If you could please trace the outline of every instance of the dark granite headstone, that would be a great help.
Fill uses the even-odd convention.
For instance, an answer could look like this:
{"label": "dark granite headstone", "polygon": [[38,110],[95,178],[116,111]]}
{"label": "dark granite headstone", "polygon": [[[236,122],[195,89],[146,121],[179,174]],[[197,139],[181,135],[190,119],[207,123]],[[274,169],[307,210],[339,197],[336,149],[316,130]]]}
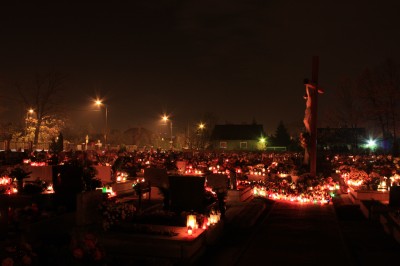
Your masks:
{"label": "dark granite headstone", "polygon": [[67,208],[67,210],[76,210],[76,195],[84,190],[83,178],[83,168],[77,166],[71,165],[59,165],[53,167],[53,186],[55,193],[55,200],[59,206],[63,206]]}
{"label": "dark granite headstone", "polygon": [[226,207],[225,200],[227,195],[228,189],[228,181],[229,179],[227,175],[223,174],[215,174],[213,173],[207,176],[207,186],[211,188],[217,195],[219,212],[220,210],[221,214],[221,215],[225,215]]}
{"label": "dark granite headstone", "polygon": [[202,212],[206,209],[205,202],[205,176],[184,176],[169,176],[170,194],[171,205],[171,210],[176,211],[189,211]]}
{"label": "dark granite headstone", "polygon": [[207,186],[212,188],[214,190],[221,190],[226,191],[228,188],[228,176],[224,174],[215,174],[213,173],[207,176]]}
{"label": "dark granite headstone", "polygon": [[95,190],[93,191],[88,191],[77,194],[77,202],[76,221],[77,225],[82,226],[92,225],[101,221],[101,217],[98,209],[103,197],[101,190]]}
{"label": "dark granite headstone", "polygon": [[167,171],[165,168],[156,168],[152,167],[150,168],[145,168],[144,171],[144,175],[145,181],[149,182],[151,186],[156,187],[164,188],[168,188],[169,187],[169,183]]}
{"label": "dark granite headstone", "polygon": [[400,207],[400,186],[392,186],[389,193],[389,206],[394,207]]}

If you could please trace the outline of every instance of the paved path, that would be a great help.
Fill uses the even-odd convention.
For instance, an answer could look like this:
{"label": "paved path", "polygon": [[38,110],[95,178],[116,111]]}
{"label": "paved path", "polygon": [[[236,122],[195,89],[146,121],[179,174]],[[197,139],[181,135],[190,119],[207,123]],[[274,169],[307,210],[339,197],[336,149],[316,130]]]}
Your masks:
{"label": "paved path", "polygon": [[245,248],[236,265],[248,265],[248,264],[264,262],[269,265],[343,265],[343,263],[351,259],[349,252],[344,244],[344,240],[339,227],[334,210],[333,205],[322,205],[301,204],[277,201],[274,205],[270,213],[253,233],[253,236]]}
{"label": "paved path", "polygon": [[400,262],[400,245],[388,235],[385,234],[381,226],[365,218],[359,209],[358,205],[351,204],[346,195],[341,195],[335,200],[335,204],[324,205],[302,204],[279,201],[268,203],[266,210],[255,225],[245,226],[247,218],[244,214],[242,222],[234,222],[229,225],[227,233],[219,245],[213,248],[199,261],[198,265],[337,265],[392,265],[388,262],[395,261]]}

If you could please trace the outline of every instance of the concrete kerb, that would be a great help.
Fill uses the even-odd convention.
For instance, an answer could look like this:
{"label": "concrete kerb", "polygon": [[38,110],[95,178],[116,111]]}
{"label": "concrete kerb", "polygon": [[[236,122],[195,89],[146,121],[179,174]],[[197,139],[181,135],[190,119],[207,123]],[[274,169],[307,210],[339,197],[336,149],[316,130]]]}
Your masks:
{"label": "concrete kerb", "polygon": [[225,219],[226,223],[235,223],[240,226],[246,227],[250,227],[254,225],[260,217],[265,210],[267,203],[262,200],[258,200],[256,198],[249,201],[243,202],[239,202],[232,204],[228,206]]}

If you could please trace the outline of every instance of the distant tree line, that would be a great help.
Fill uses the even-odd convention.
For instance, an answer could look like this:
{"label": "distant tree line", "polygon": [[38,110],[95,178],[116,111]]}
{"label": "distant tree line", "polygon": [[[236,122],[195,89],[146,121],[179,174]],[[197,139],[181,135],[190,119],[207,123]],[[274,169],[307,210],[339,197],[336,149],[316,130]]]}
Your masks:
{"label": "distant tree line", "polygon": [[286,147],[288,151],[297,151],[301,150],[301,148],[299,144],[299,141],[297,137],[295,138],[291,137],[287,128],[281,120],[278,125],[274,134],[269,136],[268,139],[268,146],[282,147]]}
{"label": "distant tree line", "polygon": [[[380,64],[373,67],[367,68],[356,77],[352,78],[347,77],[342,79],[335,91],[334,95],[336,99],[335,104],[331,109],[325,122],[331,127],[366,128],[385,143],[385,151],[390,152],[394,155],[399,155],[398,135],[400,120],[400,65],[390,58]],[[65,76],[55,72],[36,75],[30,83],[23,83],[14,84],[16,95],[14,100],[26,111],[21,124],[1,121],[0,137],[4,140],[25,141],[29,140],[36,144],[43,141],[50,142],[54,141],[62,131],[64,140],[79,144],[85,141],[85,136],[90,134],[90,141],[96,141],[103,138],[101,133],[97,135],[92,125],[83,126],[74,124],[69,118],[64,97],[68,89]],[[174,143],[182,148],[203,149],[208,148],[210,133],[218,119],[212,113],[207,113],[201,118],[206,127],[201,129],[194,125],[188,126],[186,130],[174,131]],[[276,130],[268,139],[268,146],[285,146],[289,150],[299,150],[298,138],[292,138],[282,120]],[[122,131],[110,130],[110,142],[121,144],[126,140]],[[27,113],[30,108],[35,112],[31,115]],[[160,136],[154,136],[155,141]]]}
{"label": "distant tree line", "polygon": [[369,131],[375,133],[375,137],[379,137],[384,145],[385,152],[389,152],[396,156],[399,155],[398,134],[400,122],[400,65],[392,59],[387,59],[383,63],[371,68],[367,68],[354,79],[347,77],[342,79],[335,91],[336,105],[331,110],[331,115],[328,119],[328,123],[337,127],[347,127],[351,128],[364,127],[369,128]]}

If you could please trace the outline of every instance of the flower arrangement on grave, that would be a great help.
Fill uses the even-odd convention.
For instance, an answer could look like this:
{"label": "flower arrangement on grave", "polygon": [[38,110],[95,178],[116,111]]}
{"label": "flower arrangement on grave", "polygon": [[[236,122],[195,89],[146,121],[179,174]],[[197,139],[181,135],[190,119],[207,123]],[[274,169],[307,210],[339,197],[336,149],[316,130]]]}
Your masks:
{"label": "flower arrangement on grave", "polygon": [[129,203],[120,203],[122,202],[108,200],[100,204],[99,208],[103,218],[102,225],[104,231],[115,230],[121,230],[124,232],[152,235],[175,236],[178,234],[173,230],[167,228],[163,229],[157,228],[155,225],[184,226],[183,216],[185,214],[178,215],[174,212],[164,210],[156,209],[149,212],[137,211],[133,204]]}
{"label": "flower arrangement on grave", "polygon": [[184,212],[180,213],[177,213],[173,211],[167,210],[160,208],[155,208],[155,209],[143,211],[138,211],[133,215],[126,219],[126,222],[130,224],[139,224],[156,225],[177,226],[186,226],[186,215]]}
{"label": "flower arrangement on grave", "polygon": [[338,189],[338,184],[331,179],[333,178],[314,177],[307,173],[300,176],[296,183],[291,181],[292,180],[276,177],[270,177],[265,181],[258,181],[251,184],[254,196],[261,197],[265,197],[273,199],[286,200],[303,203],[306,202],[319,203],[323,204],[331,202],[332,196],[334,195],[334,191]]}
{"label": "flower arrangement on grave", "polygon": [[367,173],[363,170],[358,169],[354,167],[350,167],[349,172],[345,177],[344,175],[344,180],[346,184],[353,188],[358,188],[362,186],[365,181],[369,178]]}
{"label": "flower arrangement on grave", "polygon": [[170,237],[177,236],[179,233],[172,229],[164,228],[155,226],[151,224],[131,224],[127,227],[123,227],[124,232],[134,233],[137,234],[154,235]]}
{"label": "flower arrangement on grave", "polygon": [[15,209],[10,208],[10,214],[11,214],[10,218],[13,223],[17,224],[21,224],[34,222],[39,220],[43,218],[46,218],[50,215],[46,212],[41,211],[36,203],[32,203],[31,205],[27,205],[24,207],[15,208]]}
{"label": "flower arrangement on grave", "polygon": [[379,173],[375,172],[371,172],[367,177],[365,177],[363,181],[364,189],[371,190],[377,190],[379,184],[381,179],[381,175]]}
{"label": "flower arrangement on grave", "polygon": [[102,227],[104,231],[107,231],[120,222],[125,220],[133,216],[136,212],[136,207],[131,203],[123,203],[113,199],[107,199],[102,201],[99,206],[99,210],[102,216]]}
{"label": "flower arrangement on grave", "polygon": [[26,171],[22,168],[18,166],[17,166],[10,171],[9,176],[15,180],[17,184],[17,189],[19,193],[22,193],[24,185],[24,179],[29,178],[31,173],[31,172]]}
{"label": "flower arrangement on grave", "polygon": [[4,175],[0,177],[0,193],[2,194],[4,193],[9,194],[13,193],[14,188],[12,186],[12,178],[7,175]]}
{"label": "flower arrangement on grave", "polygon": [[1,250],[0,256],[1,266],[26,265],[38,265],[37,260],[38,256],[30,244],[24,241],[19,242],[10,242],[5,244],[4,250]]}
{"label": "flower arrangement on grave", "polygon": [[77,265],[107,265],[105,261],[105,250],[101,247],[97,238],[94,234],[89,233],[85,233],[83,236],[74,238],[71,241],[71,251],[74,262],[81,263]]}

